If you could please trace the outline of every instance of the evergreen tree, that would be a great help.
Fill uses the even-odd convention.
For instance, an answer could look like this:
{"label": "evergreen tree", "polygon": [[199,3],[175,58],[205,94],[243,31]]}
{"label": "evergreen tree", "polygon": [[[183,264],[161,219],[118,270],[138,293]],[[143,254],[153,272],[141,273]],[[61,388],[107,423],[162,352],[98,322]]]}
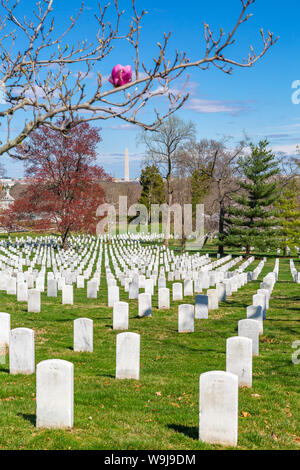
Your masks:
{"label": "evergreen tree", "polygon": [[276,205],[278,209],[278,213],[281,223],[281,231],[280,229],[281,241],[280,246],[283,250],[285,256],[287,252],[287,247],[293,247],[300,244],[300,212],[297,198],[299,191],[297,180],[295,178],[282,188],[280,196]]}
{"label": "evergreen tree", "polygon": [[165,188],[164,181],[156,165],[148,165],[142,170],[140,179],[140,183],[142,187],[141,197],[140,195],[139,203],[145,205],[148,211],[149,217],[150,217],[151,204],[161,204],[165,202]]}
{"label": "evergreen tree", "polygon": [[237,194],[233,195],[235,204],[228,208],[225,220],[227,226],[224,241],[225,246],[245,247],[246,255],[250,255],[250,247],[253,246],[257,249],[263,250],[269,247],[277,247],[279,242],[279,221],[276,215],[278,211],[275,206],[276,201],[278,197],[278,187],[275,178],[279,171],[275,156],[268,148],[268,140],[260,141],[258,145],[250,144],[251,154],[243,157],[238,162],[242,174],[242,178],[238,183],[240,190]]}

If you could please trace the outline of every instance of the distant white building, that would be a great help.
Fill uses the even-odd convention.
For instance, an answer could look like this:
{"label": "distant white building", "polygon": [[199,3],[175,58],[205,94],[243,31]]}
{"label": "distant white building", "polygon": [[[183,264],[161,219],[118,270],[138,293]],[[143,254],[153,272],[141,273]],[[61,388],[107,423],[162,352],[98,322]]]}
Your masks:
{"label": "distant white building", "polygon": [[10,205],[14,202],[15,199],[10,195],[10,188],[7,184],[7,186],[3,187],[1,200],[0,201],[0,205],[2,210],[4,210],[8,209]]}
{"label": "distant white building", "polygon": [[4,178],[0,178],[0,183],[2,186],[3,187],[10,187],[14,185],[15,183],[14,179],[6,177],[2,177]]}

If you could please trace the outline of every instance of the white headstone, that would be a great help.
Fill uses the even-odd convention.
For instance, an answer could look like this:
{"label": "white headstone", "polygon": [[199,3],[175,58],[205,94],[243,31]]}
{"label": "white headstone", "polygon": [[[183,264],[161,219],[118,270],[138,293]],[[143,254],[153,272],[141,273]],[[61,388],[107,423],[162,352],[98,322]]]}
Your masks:
{"label": "white headstone", "polygon": [[166,286],[166,281],[165,277],[160,277],[158,280],[158,286],[159,290],[161,288],[165,288]]}
{"label": "white headstone", "polygon": [[65,305],[65,304],[69,305],[73,305],[73,285],[72,285],[67,284],[62,286],[62,304]]}
{"label": "white headstone", "polygon": [[0,356],[4,356],[6,352],[6,348],[9,344],[10,330],[10,314],[4,312],[0,312]]}
{"label": "white headstone", "polygon": [[129,299],[137,299],[139,294],[139,280],[138,275],[135,275],[129,285]]}
{"label": "white headstone", "polygon": [[44,277],[40,276],[38,278],[37,276],[36,283],[36,289],[40,291],[40,292],[44,292],[44,283],[45,285]]}
{"label": "white headstone", "polygon": [[36,313],[40,313],[41,309],[41,293],[39,290],[35,289],[28,289],[28,312]]}
{"label": "white headstone", "polygon": [[136,333],[128,332],[117,334],[116,353],[116,379],[134,379],[139,380],[140,366],[140,335]]}
{"label": "white headstone", "polygon": [[74,320],[74,351],[83,352],[93,352],[93,320],[86,318],[79,318]]}
{"label": "white headstone", "polygon": [[28,273],[27,282],[28,288],[31,289],[34,287],[34,278],[33,273]]}
{"label": "white headstone", "polygon": [[227,339],[226,344],[226,371],[238,376],[239,386],[252,387],[252,340],[246,337],[240,336],[236,336]]}
{"label": "white headstone", "polygon": [[56,279],[48,279],[47,288],[47,296],[50,297],[57,297],[57,283]]}
{"label": "white headstone", "polygon": [[262,307],[263,319],[267,318],[266,317],[266,296],[263,294],[255,294],[254,296],[253,294],[253,299],[252,304],[255,306],[260,306]]}
{"label": "white headstone", "polygon": [[138,295],[138,315],[141,317],[147,316],[151,316],[152,314],[152,298],[150,294],[144,293],[142,293]]}
{"label": "white headstone", "polygon": [[73,364],[67,361],[56,359],[41,361],[37,366],[36,383],[36,415],[37,419],[36,426],[40,428],[73,428],[74,388],[74,368]]}
{"label": "white headstone", "polygon": [[97,282],[93,280],[91,280],[87,282],[87,298],[96,299],[97,297]]}
{"label": "white headstone", "polygon": [[193,280],[187,279],[184,282],[184,296],[192,296],[193,294]]}
{"label": "white headstone", "polygon": [[27,375],[35,373],[35,361],[34,338],[34,332],[32,329],[24,328],[17,328],[10,331],[10,335],[9,344],[9,366],[11,374],[23,374]]}
{"label": "white headstone", "polygon": [[172,297],[173,301],[178,301],[183,299],[183,288],[181,283],[173,283],[172,288]]}
{"label": "white headstone", "polygon": [[117,286],[109,286],[108,289],[108,306],[112,308],[115,302],[119,302],[119,287]]}
{"label": "white headstone", "polygon": [[84,276],[80,275],[78,275],[77,278],[77,288],[84,288],[85,284],[85,280]]}
{"label": "white headstone", "polygon": [[154,287],[153,280],[151,279],[146,279],[145,282],[145,293],[150,293],[148,294],[153,295],[154,293]]}
{"label": "white headstone", "polygon": [[199,415],[199,439],[204,442],[212,444],[220,444],[226,446],[236,446],[238,437],[238,377],[228,372],[220,371],[212,371],[200,375],[200,392]]}
{"label": "white headstone", "polygon": [[195,296],[195,319],[207,319],[208,317],[208,297],[207,295],[203,295],[199,294]]}
{"label": "white headstone", "polygon": [[169,309],[170,307],[170,293],[168,288],[159,288],[158,291],[158,308],[161,309]]}
{"label": "white headstone", "polygon": [[10,295],[16,295],[17,291],[17,287],[16,278],[14,277],[10,277],[9,279],[8,277],[7,288],[7,294]]}
{"label": "white headstone", "polygon": [[252,319],[258,321],[259,325],[259,334],[263,334],[263,310],[261,305],[250,305],[252,306],[248,306],[246,310],[246,314],[248,319]]}
{"label": "white headstone", "polygon": [[194,306],[189,304],[183,304],[178,306],[178,332],[181,333],[190,332],[194,332]]}
{"label": "white headstone", "polygon": [[255,357],[259,355],[259,323],[257,320],[249,319],[243,319],[238,322],[238,335],[241,336],[249,338],[252,340],[252,353]]}
{"label": "white headstone", "polygon": [[216,289],[218,297],[218,301],[222,302],[226,302],[226,287],[224,283],[217,283],[216,285]]}
{"label": "white headstone", "polygon": [[129,324],[129,305],[128,303],[119,301],[120,302],[115,302],[113,308],[113,329],[116,330],[128,330]]}
{"label": "white headstone", "polygon": [[202,291],[202,283],[199,279],[195,279],[197,280],[194,280],[194,289],[195,293],[201,293]]}
{"label": "white headstone", "polygon": [[26,283],[24,282],[18,282],[17,287],[17,301],[20,302],[27,302],[28,300],[28,288]]}
{"label": "white headstone", "polygon": [[218,305],[218,293],[216,289],[209,289],[207,290],[208,302],[208,310],[215,310],[219,308]]}

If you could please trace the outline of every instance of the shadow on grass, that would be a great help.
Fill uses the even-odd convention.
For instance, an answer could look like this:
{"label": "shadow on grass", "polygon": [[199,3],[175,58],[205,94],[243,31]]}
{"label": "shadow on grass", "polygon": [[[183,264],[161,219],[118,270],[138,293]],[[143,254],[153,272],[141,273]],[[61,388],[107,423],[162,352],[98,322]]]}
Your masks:
{"label": "shadow on grass", "polygon": [[4,365],[6,364],[1,364],[0,362],[0,374],[1,372],[9,374],[9,369]]}
{"label": "shadow on grass", "polygon": [[34,414],[30,414],[18,413],[17,416],[21,417],[25,420],[30,422],[33,426],[36,426],[36,415]]}
{"label": "shadow on grass", "polygon": [[137,315],[133,315],[129,317],[129,319],[136,320],[143,320],[143,319],[145,320],[146,318],[151,319],[153,318],[153,315],[148,314],[148,315],[141,316]]}
{"label": "shadow on grass", "polygon": [[[274,301],[286,301],[286,297],[282,296],[273,296],[272,299]],[[290,296],[289,299],[289,301],[299,302],[300,301],[300,297],[298,296]]]}
{"label": "shadow on grass", "polygon": [[[300,322],[300,319],[295,319],[297,318],[291,319],[280,319],[271,317],[265,320],[264,321],[268,320],[272,322],[272,323],[283,322]],[[299,311],[299,309],[293,309],[291,310],[295,310]]]}
{"label": "shadow on grass", "polygon": [[170,424],[166,426],[169,427],[167,428],[174,430],[174,431],[185,435],[186,436],[195,440],[198,440],[198,434],[199,432],[197,427],[193,426],[189,426],[173,424]]}
{"label": "shadow on grass", "polygon": [[232,301],[223,305],[225,306],[223,307],[228,308],[233,308],[231,307],[245,309],[252,304],[248,302],[242,303],[238,301]]}
{"label": "shadow on grass", "polygon": [[54,319],[55,323],[64,323],[68,324],[73,321],[75,320],[73,319],[79,318],[78,315],[75,314],[71,317],[66,317],[58,319]]}

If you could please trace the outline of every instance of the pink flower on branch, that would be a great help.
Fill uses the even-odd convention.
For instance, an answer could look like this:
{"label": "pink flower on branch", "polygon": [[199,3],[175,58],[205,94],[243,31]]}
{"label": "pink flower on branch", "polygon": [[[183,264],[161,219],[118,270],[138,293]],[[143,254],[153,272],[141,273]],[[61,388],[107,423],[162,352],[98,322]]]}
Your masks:
{"label": "pink flower on branch", "polygon": [[127,83],[131,82],[132,76],[132,69],[130,65],[124,66],[123,66],[119,64],[112,69],[111,77],[110,75],[109,81],[114,87],[118,87],[127,84]]}

